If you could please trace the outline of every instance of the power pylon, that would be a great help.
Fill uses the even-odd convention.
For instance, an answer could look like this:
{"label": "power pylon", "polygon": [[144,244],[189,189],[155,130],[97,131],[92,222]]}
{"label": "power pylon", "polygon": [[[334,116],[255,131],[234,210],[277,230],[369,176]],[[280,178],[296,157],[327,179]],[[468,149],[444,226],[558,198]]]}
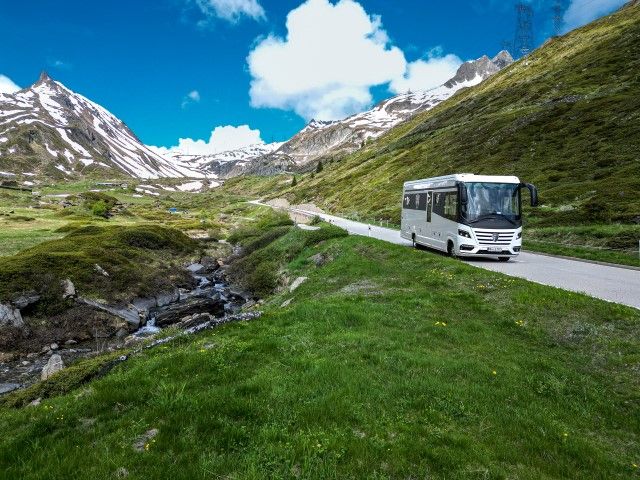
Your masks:
{"label": "power pylon", "polygon": [[563,5],[561,0],[556,0],[552,8],[553,14],[553,20],[554,36],[560,36],[564,25],[563,18]]}
{"label": "power pylon", "polygon": [[522,2],[516,3],[517,20],[516,33],[514,43],[514,54],[522,56],[526,56],[532,51],[533,43],[533,9],[531,5]]}

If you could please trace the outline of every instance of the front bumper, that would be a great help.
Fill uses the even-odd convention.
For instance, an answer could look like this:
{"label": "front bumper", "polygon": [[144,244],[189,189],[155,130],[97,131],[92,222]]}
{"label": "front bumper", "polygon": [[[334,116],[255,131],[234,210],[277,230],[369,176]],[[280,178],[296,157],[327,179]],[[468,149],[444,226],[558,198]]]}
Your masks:
{"label": "front bumper", "polygon": [[471,238],[462,235],[458,235],[456,243],[456,254],[460,256],[472,256],[485,257],[489,256],[498,257],[513,257],[518,256],[521,250],[522,242],[520,229],[514,230],[495,230],[475,229],[470,233]]}

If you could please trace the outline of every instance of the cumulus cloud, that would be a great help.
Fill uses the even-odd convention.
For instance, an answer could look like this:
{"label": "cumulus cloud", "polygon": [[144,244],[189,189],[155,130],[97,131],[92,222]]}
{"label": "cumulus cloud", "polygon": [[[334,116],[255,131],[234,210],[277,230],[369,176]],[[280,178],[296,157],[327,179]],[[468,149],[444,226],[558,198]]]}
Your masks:
{"label": "cumulus cloud", "polygon": [[566,32],[586,24],[606,14],[608,14],[624,5],[629,0],[573,0],[565,12],[563,19]]}
{"label": "cumulus cloud", "polygon": [[190,138],[180,138],[177,146],[167,147],[159,147],[149,146],[153,151],[161,155],[208,155],[236,149],[256,144],[264,144],[259,129],[252,129],[247,125],[233,126],[232,125],[215,127],[210,136],[208,141],[198,139],[194,140]]}
{"label": "cumulus cloud", "polygon": [[265,12],[263,8],[257,0],[195,0],[195,4],[204,15],[206,19],[204,23],[214,18],[220,18],[235,24],[244,16],[249,17],[255,20],[265,19]]}
{"label": "cumulus cloud", "polygon": [[17,92],[21,88],[14,83],[11,79],[4,75],[0,74],[0,94],[5,93],[11,94]]}
{"label": "cumulus cloud", "polygon": [[390,85],[390,90],[395,93],[404,93],[410,90],[412,91],[427,90],[441,85],[455,76],[457,70],[462,63],[461,59],[455,55],[451,54],[443,55],[441,49],[431,51],[426,59],[420,59],[408,64],[406,73],[401,77],[392,81]]}
{"label": "cumulus cloud", "polygon": [[308,0],[288,14],[286,23],[287,31],[286,39],[271,35],[258,43],[248,56],[248,64],[252,79],[250,93],[252,106],[291,109],[306,119],[314,118],[326,120],[341,118],[360,111],[372,103],[371,86],[386,84],[404,76],[407,64],[403,52],[398,48],[389,44],[389,38],[382,25],[380,17],[369,15],[360,4],[352,0],[341,0],[334,4],[327,0]]}
{"label": "cumulus cloud", "polygon": [[196,103],[200,102],[201,98],[200,94],[197,90],[193,90],[190,92],[183,98],[181,106],[182,108],[186,108],[190,103]]}

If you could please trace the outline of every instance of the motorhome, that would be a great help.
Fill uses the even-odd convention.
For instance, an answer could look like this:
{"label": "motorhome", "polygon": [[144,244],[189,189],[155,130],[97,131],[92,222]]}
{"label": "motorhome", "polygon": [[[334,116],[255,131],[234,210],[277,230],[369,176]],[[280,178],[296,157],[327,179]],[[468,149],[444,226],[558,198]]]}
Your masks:
{"label": "motorhome", "polygon": [[496,257],[501,261],[507,261],[520,253],[522,242],[522,223],[521,194],[523,189],[529,190],[532,206],[538,206],[537,188],[532,184],[522,183],[516,176],[497,176],[466,174],[450,175],[406,182],[403,189],[401,227],[401,236],[415,244],[440,250],[452,256],[486,256]]}

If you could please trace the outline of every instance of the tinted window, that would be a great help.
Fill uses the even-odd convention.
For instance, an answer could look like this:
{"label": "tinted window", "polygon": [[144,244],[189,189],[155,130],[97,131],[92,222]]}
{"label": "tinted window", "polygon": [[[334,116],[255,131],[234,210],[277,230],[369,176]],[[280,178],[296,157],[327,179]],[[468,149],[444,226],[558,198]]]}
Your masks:
{"label": "tinted window", "polygon": [[421,210],[425,212],[427,203],[427,193],[421,193],[419,194],[405,194],[403,201],[403,209]]}
{"label": "tinted window", "polygon": [[457,192],[435,192],[433,195],[433,213],[445,218],[455,221],[457,220]]}

